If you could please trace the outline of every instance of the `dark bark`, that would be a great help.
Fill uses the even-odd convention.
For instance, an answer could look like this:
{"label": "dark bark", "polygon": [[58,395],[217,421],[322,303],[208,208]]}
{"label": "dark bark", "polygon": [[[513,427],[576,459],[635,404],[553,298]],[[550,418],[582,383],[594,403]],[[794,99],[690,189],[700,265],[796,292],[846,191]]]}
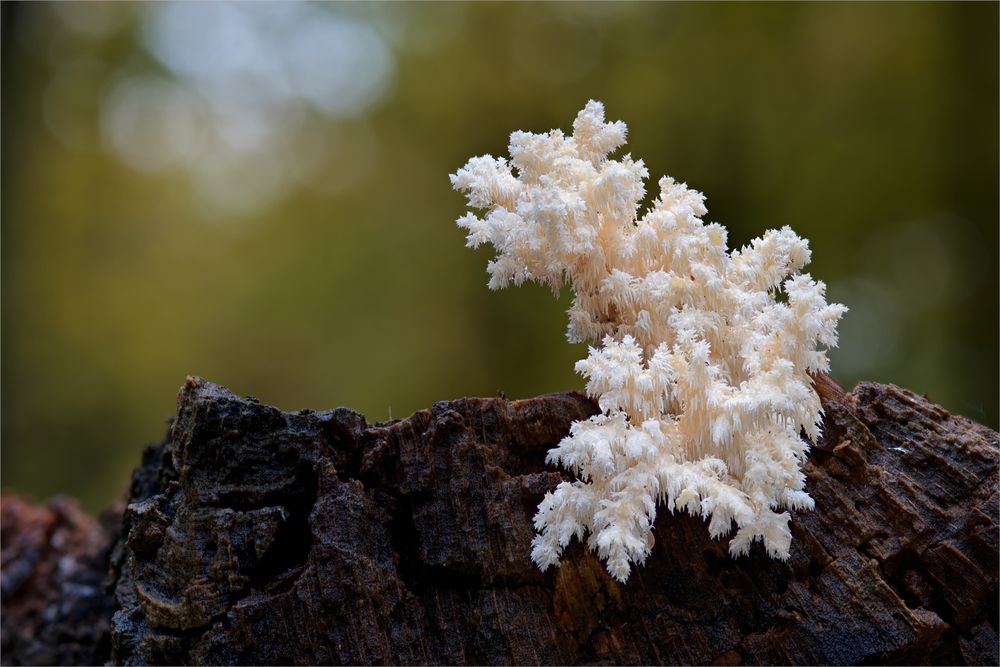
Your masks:
{"label": "dark bark", "polygon": [[[624,586],[614,582],[593,555],[574,543],[559,568],[542,574],[528,560],[535,506],[564,477],[543,464],[545,452],[567,433],[570,424],[595,412],[593,403],[579,394],[548,395],[529,400],[467,399],[439,403],[406,419],[372,426],[351,410],[283,413],[199,379],[190,379],[179,394],[179,412],[164,443],[147,449],[134,477],[107,589],[114,597],[110,660],[128,663],[577,663],[997,664],[998,528],[998,434],[894,386],[862,383],[849,395],[821,386],[826,412],[823,440],[814,446],[805,473],[817,509],[794,516],[791,557],[786,563],[769,559],[758,544],[747,558],[730,559],[725,541],[709,540],[703,521],[662,511],[655,524],[656,547]],[[43,609],[11,620],[7,573],[40,567],[7,549],[23,526],[8,521],[9,499],[4,498],[4,662],[84,662],[106,649],[98,622],[88,651],[26,653],[8,637],[32,635],[62,646],[44,614],[67,594],[50,583],[55,574],[18,575],[42,582]],[[98,539],[80,553],[102,555]]]}

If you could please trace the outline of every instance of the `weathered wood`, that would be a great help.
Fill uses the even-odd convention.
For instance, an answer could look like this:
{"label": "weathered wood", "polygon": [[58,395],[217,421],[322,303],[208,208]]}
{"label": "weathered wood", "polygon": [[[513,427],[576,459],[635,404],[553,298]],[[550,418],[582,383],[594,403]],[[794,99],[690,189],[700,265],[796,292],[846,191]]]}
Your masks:
{"label": "weathered wood", "polygon": [[[794,516],[791,557],[786,563],[768,559],[758,545],[749,556],[734,561],[699,519],[662,512],[655,523],[656,547],[625,585],[615,584],[592,554],[574,543],[560,568],[542,574],[530,562],[531,518],[542,495],[564,477],[543,465],[545,452],[567,433],[570,423],[594,413],[594,403],[574,392],[514,402],[499,398],[441,402],[404,420],[372,426],[352,410],[284,413],[193,377],[180,392],[178,414],[164,443],[148,449],[134,477],[120,539],[111,557],[116,612],[111,626],[111,660],[134,664],[197,663],[506,663],[869,664],[902,663],[997,664],[999,434],[894,386],[862,383],[852,393],[824,392],[825,438],[814,446],[806,471],[816,510]],[[4,577],[8,567],[5,524]]]}

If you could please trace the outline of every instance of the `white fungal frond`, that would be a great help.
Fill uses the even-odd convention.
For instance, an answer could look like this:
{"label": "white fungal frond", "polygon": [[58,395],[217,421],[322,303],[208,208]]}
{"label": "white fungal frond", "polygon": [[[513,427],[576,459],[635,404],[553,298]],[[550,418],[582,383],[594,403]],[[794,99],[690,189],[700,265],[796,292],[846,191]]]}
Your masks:
{"label": "white fungal frond", "polygon": [[825,285],[800,272],[810,259],[809,244],[787,227],[768,231],[742,249],[728,251],[726,228],[700,219],[707,213],[703,195],[669,178],[659,179],[660,194],[650,210],[638,217],[648,172],[640,159],[611,160],[608,155],[625,144],[626,124],[605,122],[603,104],[591,100],[577,116],[571,137],[558,130],[543,134],[515,132],[510,136],[510,161],[485,156],[472,159],[450,179],[482,217],[470,213],[459,219],[471,248],[491,242],[498,254],[488,265],[492,290],[532,279],[557,291],[568,280],[576,295],[569,314],[568,339],[592,342],[588,357],[575,365],[603,413],[575,425],[546,458],[572,472],[578,481],[562,483],[539,504],[532,558],[541,569],[556,564],[572,538],[585,539],[620,582],[650,554],[657,505],[709,519],[709,533],[716,538],[737,529],[729,547],[733,556],[743,555],[759,539],[772,557],[787,559],[791,536],[788,510],[812,509],[801,468],[809,448],[799,433],[818,438],[822,407],[808,374],[830,368],[824,349],[837,346],[837,323],[847,308],[825,301]]}

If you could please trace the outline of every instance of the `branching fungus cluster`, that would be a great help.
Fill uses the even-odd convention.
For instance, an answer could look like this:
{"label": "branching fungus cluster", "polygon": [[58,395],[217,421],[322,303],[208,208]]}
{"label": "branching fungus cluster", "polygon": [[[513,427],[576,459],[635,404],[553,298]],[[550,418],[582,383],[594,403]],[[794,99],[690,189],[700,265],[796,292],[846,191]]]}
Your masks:
{"label": "branching fungus cluster", "polygon": [[560,484],[538,507],[532,559],[543,569],[556,563],[572,538],[587,539],[614,577],[624,582],[633,563],[643,563],[653,545],[652,529],[658,505],[707,518],[713,538],[738,528],[728,548],[733,555],[745,554],[754,540],[761,540],[771,557],[787,559],[790,545],[789,510],[811,509],[814,503],[804,489],[803,465],[810,440],[818,436],[822,409],[809,374],[829,370],[825,349],[837,345],[837,324],[846,307],[825,301],[825,285],[800,272],[810,259],[809,243],[787,227],[766,232],[743,249],[728,251],[726,228],[701,221],[706,212],[702,195],[668,177],[659,180],[660,197],[640,216],[648,172],[641,160],[608,158],[627,140],[624,122],[605,123],[603,105],[591,100],[577,116],[571,137],[558,130],[543,134],[513,132],[509,143],[510,160],[476,156],[450,178],[482,217],[469,213],[458,220],[472,248],[490,242],[498,253],[488,267],[491,289],[535,279],[557,291],[568,281],[576,294],[569,312],[568,339],[594,344],[575,369],[587,378],[587,393],[597,399],[603,413],[576,424],[546,459],[571,471],[577,480]]}

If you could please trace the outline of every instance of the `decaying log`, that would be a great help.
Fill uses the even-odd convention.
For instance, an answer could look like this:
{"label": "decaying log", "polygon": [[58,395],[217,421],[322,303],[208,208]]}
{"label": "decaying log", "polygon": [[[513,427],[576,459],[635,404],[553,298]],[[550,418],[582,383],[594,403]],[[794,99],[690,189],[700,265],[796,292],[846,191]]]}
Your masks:
{"label": "decaying log", "polygon": [[[555,394],[528,400],[466,399],[439,403],[404,420],[373,425],[351,410],[285,413],[192,377],[179,394],[178,414],[164,443],[147,449],[132,482],[119,538],[109,559],[113,574],[105,590],[114,597],[109,659],[117,663],[296,663],[578,664],[582,663],[791,664],[997,664],[998,568],[998,434],[896,386],[861,383],[852,393],[826,392],[824,438],[814,446],[805,472],[816,509],[793,517],[791,559],[772,561],[757,544],[749,556],[733,560],[724,540],[710,540],[703,521],[662,511],[656,520],[654,552],[623,586],[613,581],[593,554],[574,543],[558,568],[542,574],[528,560],[537,502],[564,477],[543,464],[546,451],[597,407],[579,393]],[[4,662],[38,661],[8,644],[7,576],[20,561],[7,552],[19,529],[6,518],[10,499],[4,499]],[[71,652],[44,654],[50,662],[90,661]]]}
{"label": "decaying log", "polygon": [[104,527],[81,510],[76,502],[67,498],[56,498],[47,505],[40,506],[5,492],[0,498],[0,600],[3,604],[0,619],[0,657],[4,664],[104,664],[110,652],[110,623],[114,602],[106,589],[110,546],[115,539],[114,518]]}

